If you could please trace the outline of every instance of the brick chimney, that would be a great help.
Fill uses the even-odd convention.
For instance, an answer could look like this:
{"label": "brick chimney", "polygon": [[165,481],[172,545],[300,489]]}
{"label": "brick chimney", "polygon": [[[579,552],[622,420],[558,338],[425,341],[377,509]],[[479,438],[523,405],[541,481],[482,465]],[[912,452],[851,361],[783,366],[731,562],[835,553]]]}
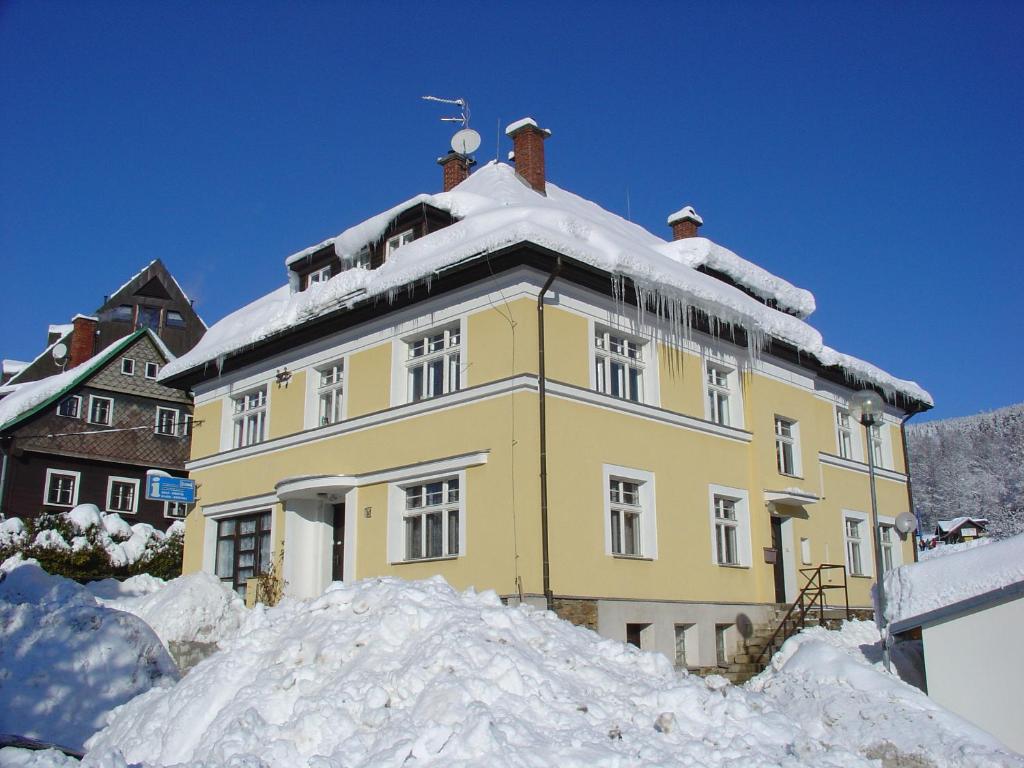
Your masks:
{"label": "brick chimney", "polygon": [[69,360],[67,368],[73,368],[88,360],[94,355],[97,326],[97,318],[81,315],[77,315],[72,319],[73,327],[70,343]]}
{"label": "brick chimney", "polygon": [[551,131],[539,128],[538,124],[531,118],[525,118],[509,125],[506,129],[506,135],[513,139],[515,164],[516,173],[520,176],[536,191],[546,195],[546,178],[544,152],[544,140],[551,135]]}
{"label": "brick chimney", "polygon": [[437,162],[443,167],[443,191],[448,192],[460,183],[468,178],[472,166],[477,162],[466,155],[461,154],[450,150],[447,155],[438,158]]}
{"label": "brick chimney", "polygon": [[703,225],[703,220],[696,212],[692,206],[685,206],[684,208],[669,216],[667,222],[672,228],[673,236],[673,240],[678,240],[697,236],[699,227]]}

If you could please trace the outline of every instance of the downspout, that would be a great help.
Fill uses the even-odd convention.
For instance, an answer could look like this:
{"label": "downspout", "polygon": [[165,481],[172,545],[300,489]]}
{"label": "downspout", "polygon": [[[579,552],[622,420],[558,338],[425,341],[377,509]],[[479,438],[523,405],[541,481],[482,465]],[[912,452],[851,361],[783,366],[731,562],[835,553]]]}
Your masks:
{"label": "downspout", "polygon": [[538,326],[538,366],[540,449],[540,481],[543,581],[543,589],[547,610],[554,611],[554,600],[550,582],[547,465],[546,396],[545,343],[544,316],[544,298],[562,268],[562,259],[558,256],[554,268],[541,290],[537,300]]}
{"label": "downspout", "polygon": [[914,515],[918,525],[918,529],[912,534],[912,544],[913,548],[914,562],[919,562],[918,540],[920,533],[920,519],[914,504],[911,478],[909,452],[905,428],[906,422],[920,411],[912,411],[901,419],[900,425],[902,446],[907,480],[906,482],[909,506],[909,511]]}

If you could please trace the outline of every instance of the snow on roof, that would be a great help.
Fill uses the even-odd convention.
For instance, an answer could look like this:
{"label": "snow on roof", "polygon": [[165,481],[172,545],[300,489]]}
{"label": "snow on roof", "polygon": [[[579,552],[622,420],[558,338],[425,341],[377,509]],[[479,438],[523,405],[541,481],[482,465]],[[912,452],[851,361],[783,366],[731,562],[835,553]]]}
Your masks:
{"label": "snow on roof", "polygon": [[50,329],[57,327],[66,327],[66,331],[62,335],[58,337],[20,371],[12,376],[7,385],[18,385],[31,383],[33,382],[19,382],[18,379],[23,372],[45,357],[52,357],[52,352],[55,346],[60,343],[66,341],[73,331],[73,324],[68,324],[65,326],[58,326],[50,325]]}
{"label": "snow on roof", "polygon": [[511,136],[523,128],[528,126],[539,129],[548,136],[552,135],[550,129],[541,129],[536,121],[530,117],[526,117],[509,124],[506,128],[505,132],[507,136]]}
{"label": "snow on roof", "polygon": [[1019,535],[1005,540],[913,564],[904,565],[885,574],[886,617],[892,623],[904,621],[1024,581],[1024,535]]}
{"label": "snow on roof", "polygon": [[132,282],[159,260],[157,259],[153,259],[147,264],[135,273],[126,281],[114,291],[110,295],[108,299],[114,297],[128,286]]}
{"label": "snow on roof", "polygon": [[282,331],[367,298],[392,297],[406,285],[483,254],[527,241],[619,277],[631,279],[641,306],[666,308],[681,324],[688,321],[690,306],[745,329],[756,343],[767,338],[780,339],[830,365],[842,365],[856,381],[874,383],[888,393],[899,392],[931,405],[932,397],[915,383],[898,379],[872,365],[825,347],[820,333],[798,317],[770,308],[737,288],[693,269],[695,263],[705,263],[751,284],[751,290],[775,299],[779,305],[807,315],[814,307],[812,296],[703,238],[668,243],[643,228],[549,182],[546,197],[526,186],[505,163],[490,162],[450,192],[417,196],[312,247],[292,255],[285,261],[289,266],[331,244],[340,258],[350,258],[368,243],[379,239],[396,215],[422,202],[451,213],[457,222],[403,246],[376,270],[350,269],[295,295],[285,285],[216,323],[193,349],[163,369],[162,380],[201,366]]}
{"label": "snow on roof", "polygon": [[981,526],[986,526],[989,522],[987,518],[962,516],[947,520],[937,520],[936,524],[939,530],[944,533],[949,533],[968,523]]}
{"label": "snow on roof", "polygon": [[19,372],[28,366],[28,362],[9,359],[2,359],[2,374],[13,374]]}
{"label": "snow on roof", "polygon": [[48,327],[48,334],[58,334],[63,335],[71,332],[74,328],[73,323],[65,323],[63,324],[50,324]]}
{"label": "snow on roof", "polygon": [[35,409],[54,399],[86,378],[118,354],[130,343],[143,333],[147,333],[163,351],[167,348],[150,329],[141,329],[136,332],[119,340],[98,354],[76,367],[46,378],[21,384],[15,391],[0,400],[0,430],[7,429]]}
{"label": "snow on roof", "polygon": [[670,215],[667,219],[667,223],[670,225],[677,221],[686,220],[691,220],[695,222],[699,225],[703,225],[703,220],[701,216],[700,217],[692,206],[687,205],[680,210]]}

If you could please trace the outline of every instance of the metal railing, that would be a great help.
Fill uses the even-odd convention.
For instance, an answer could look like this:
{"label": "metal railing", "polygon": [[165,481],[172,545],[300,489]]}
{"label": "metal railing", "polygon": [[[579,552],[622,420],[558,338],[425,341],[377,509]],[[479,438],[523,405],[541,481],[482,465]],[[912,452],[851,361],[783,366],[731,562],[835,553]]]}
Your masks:
{"label": "metal railing", "polygon": [[[847,580],[845,566],[836,564],[822,564],[813,568],[803,568],[799,571],[807,580],[805,585],[757,657],[755,663],[760,664],[764,663],[765,657],[775,646],[776,641],[782,633],[782,643],[798,631],[807,626],[808,615],[817,610],[818,625],[825,625],[825,610],[830,607],[825,600],[826,591],[842,589],[843,593],[843,606],[847,621],[852,617],[849,604]],[[841,574],[841,583],[826,583],[823,576],[824,572],[836,570]]]}

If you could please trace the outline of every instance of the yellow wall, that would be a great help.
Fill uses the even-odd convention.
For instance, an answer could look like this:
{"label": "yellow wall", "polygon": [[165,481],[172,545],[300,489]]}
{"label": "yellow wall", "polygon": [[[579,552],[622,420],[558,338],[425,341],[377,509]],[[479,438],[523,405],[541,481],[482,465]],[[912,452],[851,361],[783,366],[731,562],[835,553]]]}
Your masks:
{"label": "yellow wall", "polygon": [[388,408],[390,403],[391,369],[392,346],[389,342],[352,354],[349,358],[345,381],[348,419]]}
{"label": "yellow wall", "polygon": [[191,441],[191,458],[196,459],[212,455],[220,451],[220,440],[223,409],[223,400],[217,400],[200,405],[194,407],[194,418]]}
{"label": "yellow wall", "polygon": [[306,393],[306,371],[296,371],[292,376],[286,387],[275,382],[268,383],[269,401],[269,419],[268,440],[302,431],[304,424],[304,417]]}

